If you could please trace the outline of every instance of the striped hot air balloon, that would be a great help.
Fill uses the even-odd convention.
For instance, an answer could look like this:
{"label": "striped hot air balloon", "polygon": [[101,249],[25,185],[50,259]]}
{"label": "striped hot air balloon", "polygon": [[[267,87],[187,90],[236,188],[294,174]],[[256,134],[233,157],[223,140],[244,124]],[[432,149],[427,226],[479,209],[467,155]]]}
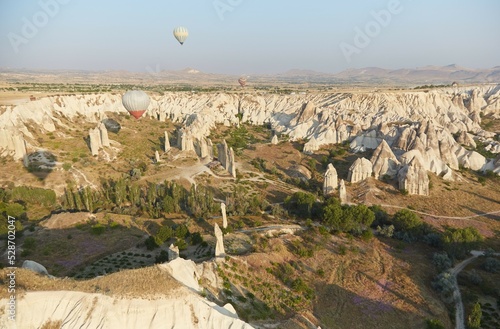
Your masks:
{"label": "striped hot air balloon", "polygon": [[244,77],[240,77],[238,80],[238,81],[241,86],[241,87],[245,87],[247,82],[247,79]]}
{"label": "striped hot air balloon", "polygon": [[147,109],[150,103],[150,99],[148,95],[144,92],[140,90],[132,90],[128,91],[123,95],[122,100],[123,105],[128,112],[134,117],[138,119],[142,116]]}
{"label": "striped hot air balloon", "polygon": [[187,28],[183,27],[176,27],[173,31],[174,37],[178,40],[181,45],[183,45],[189,34]]}

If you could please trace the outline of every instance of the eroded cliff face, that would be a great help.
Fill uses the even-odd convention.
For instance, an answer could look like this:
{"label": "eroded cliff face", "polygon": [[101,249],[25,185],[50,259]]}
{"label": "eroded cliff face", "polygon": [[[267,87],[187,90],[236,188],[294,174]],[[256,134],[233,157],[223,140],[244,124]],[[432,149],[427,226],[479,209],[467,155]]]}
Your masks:
{"label": "eroded cliff face", "polygon": [[[500,144],[491,138],[495,135],[480,128],[481,115],[489,114],[493,117],[500,117],[500,84],[479,87],[438,89],[429,91],[360,92],[352,93],[316,93],[300,95],[210,93],[167,93],[161,96],[152,96],[151,103],[146,115],[162,121],[168,119],[183,125],[182,133],[190,138],[195,145],[202,143],[216,125],[237,126],[240,121],[258,125],[268,122],[276,132],[289,135],[291,140],[309,139],[306,152],[313,152],[322,145],[351,140],[351,148],[356,151],[377,148],[382,140],[386,141],[398,158],[405,152],[419,153],[415,149],[421,148],[422,164],[425,169],[442,175],[461,165],[477,170],[492,169],[500,174],[500,168],[495,167],[476,153],[467,150],[454,139],[454,135],[460,136],[465,132],[472,134],[467,146],[471,145],[474,139],[480,139],[493,153],[500,150]],[[28,148],[37,148],[30,130],[39,129],[49,132],[75,124],[82,120],[96,123],[105,118],[107,112],[126,113],[121,103],[121,94],[97,94],[90,95],[56,96],[44,98],[7,109],[0,117],[0,148],[3,156],[9,154],[19,158],[23,152],[23,136]]]}
{"label": "eroded cliff face", "polygon": [[[17,328],[39,328],[49,320],[55,321],[62,320],[63,328],[105,328],[109,329],[138,328],[150,329],[167,328],[219,329],[224,328],[247,329],[253,328],[228,310],[186,291],[179,291],[179,298],[163,298],[154,300],[134,299],[119,299],[103,295],[71,291],[44,291],[42,292],[29,292],[18,301],[16,322]],[[8,320],[2,320],[2,328],[15,328]]]}

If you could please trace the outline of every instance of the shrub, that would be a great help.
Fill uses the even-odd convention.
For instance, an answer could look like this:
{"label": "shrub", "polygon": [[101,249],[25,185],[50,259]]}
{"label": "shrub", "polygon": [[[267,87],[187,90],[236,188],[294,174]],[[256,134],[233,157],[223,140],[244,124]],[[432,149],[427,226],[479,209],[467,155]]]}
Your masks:
{"label": "shrub", "polygon": [[482,266],[484,270],[485,270],[492,273],[496,273],[500,271],[500,262],[498,259],[491,257],[487,257]]}
{"label": "shrub", "polygon": [[434,253],[433,255],[433,259],[432,261],[434,265],[438,270],[440,272],[444,271],[452,267],[452,262],[451,260],[446,253]]}
{"label": "shrub", "polygon": [[445,329],[445,327],[439,320],[435,319],[427,319],[426,322],[426,329]]}

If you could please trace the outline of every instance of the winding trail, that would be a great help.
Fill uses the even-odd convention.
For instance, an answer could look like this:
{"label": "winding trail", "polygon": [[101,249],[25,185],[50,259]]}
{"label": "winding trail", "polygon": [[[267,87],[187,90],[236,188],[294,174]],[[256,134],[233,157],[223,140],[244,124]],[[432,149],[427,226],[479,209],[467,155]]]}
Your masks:
{"label": "winding trail", "polygon": [[469,216],[457,217],[459,216],[444,216],[436,215],[415,210],[400,206],[384,204],[382,204],[379,206],[401,209],[407,209],[415,213],[416,213],[428,216],[435,218],[452,219],[471,219],[479,217],[482,217],[495,214],[500,214],[500,210],[485,213],[477,214]]}
{"label": "winding trail", "polygon": [[465,324],[464,308],[462,300],[460,291],[457,280],[457,276],[464,268],[478,257],[485,254],[481,251],[476,251],[471,251],[472,256],[458,264],[450,270],[450,274],[452,274],[454,278],[454,285],[455,285],[454,289],[453,296],[455,303],[455,315],[456,329],[466,329]]}

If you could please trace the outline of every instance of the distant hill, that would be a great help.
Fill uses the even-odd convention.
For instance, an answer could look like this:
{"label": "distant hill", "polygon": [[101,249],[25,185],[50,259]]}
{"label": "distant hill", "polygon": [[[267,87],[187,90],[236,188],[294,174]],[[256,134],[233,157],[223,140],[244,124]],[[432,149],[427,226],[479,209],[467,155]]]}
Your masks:
{"label": "distant hill", "polygon": [[[426,66],[417,68],[387,69],[376,67],[349,69],[334,74],[309,70],[295,69],[276,74],[261,74],[251,75],[248,81],[248,85],[257,84],[305,84],[320,85],[327,84],[398,85],[448,84],[455,82],[462,84],[483,83],[500,83],[500,65],[489,69],[469,69],[454,64],[446,66]],[[184,83],[200,85],[237,85],[238,76],[223,74],[203,72],[194,68],[187,68],[175,71],[169,70],[162,70],[158,67],[147,67],[146,72],[114,71],[53,70],[18,69],[0,68],[0,80],[10,82],[71,83],[130,83],[153,84]]]}

